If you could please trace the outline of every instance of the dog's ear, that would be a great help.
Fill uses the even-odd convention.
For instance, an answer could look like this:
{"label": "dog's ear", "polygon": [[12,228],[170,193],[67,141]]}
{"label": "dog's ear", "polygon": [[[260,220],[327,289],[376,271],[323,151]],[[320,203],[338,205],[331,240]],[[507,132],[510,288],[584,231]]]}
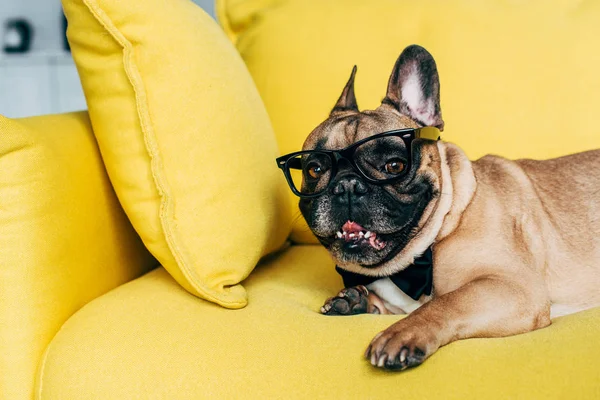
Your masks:
{"label": "dog's ear", "polygon": [[354,82],[357,69],[356,64],[352,70],[351,76],[345,86],[343,91],[336,104],[332,110],[331,115],[341,112],[352,111],[358,112],[358,108],[355,95],[354,88]]}
{"label": "dog's ear", "polygon": [[425,126],[434,126],[443,131],[444,124],[442,117],[440,105],[440,84],[436,64],[431,54],[421,46],[412,45],[404,49],[396,62],[388,83],[387,94],[382,102],[391,105],[399,111]]}

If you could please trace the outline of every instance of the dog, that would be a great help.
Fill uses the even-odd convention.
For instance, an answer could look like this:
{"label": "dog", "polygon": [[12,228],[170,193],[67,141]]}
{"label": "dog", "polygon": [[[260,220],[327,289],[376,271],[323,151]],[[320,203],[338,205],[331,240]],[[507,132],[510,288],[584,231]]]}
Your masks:
{"label": "dog", "polygon": [[414,44],[400,53],[389,79],[386,95],[378,109],[359,111],[354,91],[355,68],[328,118],[311,132],[300,151],[277,159],[293,191],[300,196],[299,208],[313,233],[334,258],[346,288],[326,301],[320,312],[327,315],[349,315],[362,313],[409,314],[375,336],[364,354],[374,367],[399,371],[421,364],[442,346],[460,339],[509,336],[547,327],[554,317],[600,306],[600,149],[549,160],[510,160],[490,154],[472,163],[458,146],[435,139],[444,126],[440,105],[440,85],[436,63],[428,51]]}

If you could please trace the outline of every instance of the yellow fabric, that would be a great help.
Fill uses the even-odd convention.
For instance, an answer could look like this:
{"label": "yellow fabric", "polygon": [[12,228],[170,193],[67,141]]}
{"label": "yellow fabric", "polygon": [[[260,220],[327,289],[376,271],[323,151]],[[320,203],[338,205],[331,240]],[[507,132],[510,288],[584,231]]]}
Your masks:
{"label": "yellow fabric", "polygon": [[398,316],[363,315],[350,317],[327,317],[317,313],[324,299],[336,293],[343,286],[327,253],[319,246],[293,246],[276,258],[258,267],[245,283],[252,301],[245,309],[233,312],[197,300],[179,287],[163,269],[156,270],[90,303],[67,322],[48,348],[38,379],[37,398],[45,400],[92,399],[493,399],[600,399],[600,372],[597,361],[600,357],[600,308],[558,319],[549,328],[527,334],[501,339],[476,339],[457,342],[443,348],[418,369],[400,373],[387,373],[372,367],[361,355],[373,336],[397,320]]}
{"label": "yellow fabric", "polygon": [[[446,127],[442,138],[460,145],[473,159],[491,152],[511,158],[548,158],[600,147],[600,136],[597,125],[597,111],[600,107],[600,39],[600,2],[563,0],[553,1],[551,7],[546,0],[518,1],[493,0],[481,1],[313,0],[216,0],[219,20],[236,45],[252,74],[270,115],[282,153],[299,150],[308,133],[328,115],[348,79],[353,65],[357,64],[356,92],[359,108],[375,108],[383,98],[394,62],[405,46],[416,43],[426,47],[436,59],[441,80],[441,104]],[[314,241],[300,218],[294,228],[293,238],[299,242]],[[297,199],[289,193],[296,209]]]}
{"label": "yellow fabric", "polygon": [[122,205],[144,243],[173,277],[191,293],[229,308],[243,307],[247,303],[246,293],[239,283],[251,272],[260,257],[280,247],[289,233],[290,219],[285,183],[281,181],[274,163],[278,150],[266,112],[250,76],[236,51],[213,20],[189,0],[62,0],[69,23],[68,36],[89,106],[91,120],[111,180]]}
{"label": "yellow fabric", "polygon": [[32,399],[35,372],[45,348],[64,322],[84,304],[111,289],[140,275],[156,264],[134,231],[120,207],[108,180],[86,112],[15,120],[10,120],[0,116],[0,398],[13,400]]}

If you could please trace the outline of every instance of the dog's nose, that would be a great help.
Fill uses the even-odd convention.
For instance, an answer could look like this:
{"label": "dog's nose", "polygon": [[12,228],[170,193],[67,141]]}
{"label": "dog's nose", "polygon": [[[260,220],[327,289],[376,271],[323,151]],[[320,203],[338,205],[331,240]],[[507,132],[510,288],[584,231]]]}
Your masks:
{"label": "dog's nose", "polygon": [[347,194],[360,196],[368,193],[368,187],[360,178],[351,176],[341,178],[341,179],[333,185],[332,192],[335,195],[342,195]]}

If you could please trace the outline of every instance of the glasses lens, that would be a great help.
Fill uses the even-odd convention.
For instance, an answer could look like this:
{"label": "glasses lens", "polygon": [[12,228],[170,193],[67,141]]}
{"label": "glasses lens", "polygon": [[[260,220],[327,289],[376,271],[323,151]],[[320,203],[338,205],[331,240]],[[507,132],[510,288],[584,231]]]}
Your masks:
{"label": "glasses lens", "polygon": [[375,180],[385,180],[397,178],[404,175],[408,172],[410,159],[410,149],[408,149],[403,139],[399,136],[386,136],[368,141],[359,146],[354,153],[354,159],[359,169],[368,177]]}
{"label": "glasses lens", "polygon": [[293,184],[297,191],[307,195],[318,194],[326,189],[331,179],[332,171],[332,164],[330,156],[325,153],[311,152],[302,154],[288,160],[287,164]]}

